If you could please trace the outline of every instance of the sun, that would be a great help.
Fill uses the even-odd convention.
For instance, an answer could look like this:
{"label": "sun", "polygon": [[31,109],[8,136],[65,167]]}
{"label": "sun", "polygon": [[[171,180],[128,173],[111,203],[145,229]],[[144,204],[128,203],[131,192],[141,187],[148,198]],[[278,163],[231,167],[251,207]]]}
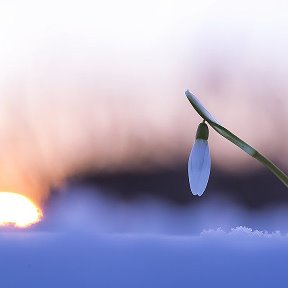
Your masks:
{"label": "sun", "polygon": [[41,209],[34,204],[30,199],[20,194],[11,192],[0,192],[0,226],[6,226],[11,225],[16,227],[25,228],[30,226],[40,221],[43,215]]}

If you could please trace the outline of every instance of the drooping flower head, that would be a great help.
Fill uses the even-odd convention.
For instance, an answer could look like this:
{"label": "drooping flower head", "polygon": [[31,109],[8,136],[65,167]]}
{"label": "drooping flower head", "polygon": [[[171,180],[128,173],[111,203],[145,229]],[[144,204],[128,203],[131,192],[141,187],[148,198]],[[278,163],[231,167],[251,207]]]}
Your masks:
{"label": "drooping flower head", "polygon": [[[208,139],[209,133],[207,125],[205,123],[201,123],[198,128],[196,136],[196,140],[190,155],[188,165],[188,172],[191,191],[195,195],[201,196],[205,190],[208,182],[210,172],[211,162],[208,144]],[[241,149],[252,157],[256,159],[267,168],[288,188],[288,176],[278,167],[274,163],[229,130],[223,126],[214,118],[197,98],[188,90],[185,93],[189,101],[196,111],[215,131]]]}
{"label": "drooping flower head", "polygon": [[209,130],[207,124],[203,122],[199,124],[196,135],[196,139],[191,151],[188,162],[188,172],[190,187],[192,194],[195,195],[201,196],[204,192],[206,188],[209,178],[211,166],[211,159],[208,144]]}

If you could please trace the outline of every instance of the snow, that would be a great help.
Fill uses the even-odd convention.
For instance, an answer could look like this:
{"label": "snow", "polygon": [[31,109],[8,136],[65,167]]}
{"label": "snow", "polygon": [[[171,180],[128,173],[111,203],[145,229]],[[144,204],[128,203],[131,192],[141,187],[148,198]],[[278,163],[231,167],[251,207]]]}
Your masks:
{"label": "snow", "polygon": [[[279,214],[267,211],[258,217],[246,216],[233,206],[220,217],[222,213],[229,204],[222,202],[222,211],[218,209],[220,203],[211,203],[204,206],[177,209],[147,201],[122,206],[117,202],[85,194],[76,196],[72,193],[54,202],[46,212],[46,221],[28,230],[2,229],[0,233],[0,287],[138,287],[267,287],[288,287],[286,261],[288,254],[288,235],[285,229],[285,211]],[[259,223],[270,217],[282,222],[282,231],[269,231],[253,229],[244,225],[230,226],[236,223],[244,222],[249,223],[247,219],[252,218]],[[221,223],[229,228],[216,227]],[[217,209],[219,218],[215,219]]]}

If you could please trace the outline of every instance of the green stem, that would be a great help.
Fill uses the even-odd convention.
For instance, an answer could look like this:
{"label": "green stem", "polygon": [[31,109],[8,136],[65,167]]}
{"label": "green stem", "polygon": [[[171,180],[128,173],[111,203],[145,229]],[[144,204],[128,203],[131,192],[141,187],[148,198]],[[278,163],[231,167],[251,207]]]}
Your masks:
{"label": "green stem", "polygon": [[220,125],[210,121],[211,122],[208,122],[211,126],[215,130],[225,138],[227,139],[244,151],[251,156],[256,159],[273,173],[288,189],[288,176],[279,168],[272,162],[247,143],[245,142],[226,128]]}
{"label": "green stem", "polygon": [[247,143],[220,124],[215,119],[208,111],[198,99],[188,90],[184,93],[198,114],[202,117],[204,121],[206,121],[210,124],[212,128],[225,138],[230,141],[251,156],[256,159],[272,172],[288,189],[288,176],[279,168],[273,163]]}
{"label": "green stem", "polygon": [[256,153],[253,157],[256,159],[269,169],[288,189],[288,176],[272,162],[265,157],[260,153],[257,150]]}

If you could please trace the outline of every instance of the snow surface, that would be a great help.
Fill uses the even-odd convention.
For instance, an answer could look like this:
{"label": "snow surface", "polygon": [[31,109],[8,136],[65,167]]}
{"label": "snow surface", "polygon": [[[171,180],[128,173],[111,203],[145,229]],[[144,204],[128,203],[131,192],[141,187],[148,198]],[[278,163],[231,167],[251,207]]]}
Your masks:
{"label": "snow surface", "polygon": [[[282,231],[268,232],[240,226],[226,228],[232,224],[250,221],[246,219],[257,218],[259,223],[270,217],[283,222],[281,227],[285,230],[285,213],[276,214],[271,212],[255,217],[251,214],[245,217],[234,207],[227,211],[228,205],[217,203],[211,203],[206,207],[183,208],[178,211],[170,207],[147,201],[130,206],[90,196],[72,196],[73,192],[54,202],[46,212],[46,220],[39,225],[28,230],[2,229],[0,233],[0,287],[140,287],[287,287],[288,234]],[[225,228],[219,228],[221,223]]]}

